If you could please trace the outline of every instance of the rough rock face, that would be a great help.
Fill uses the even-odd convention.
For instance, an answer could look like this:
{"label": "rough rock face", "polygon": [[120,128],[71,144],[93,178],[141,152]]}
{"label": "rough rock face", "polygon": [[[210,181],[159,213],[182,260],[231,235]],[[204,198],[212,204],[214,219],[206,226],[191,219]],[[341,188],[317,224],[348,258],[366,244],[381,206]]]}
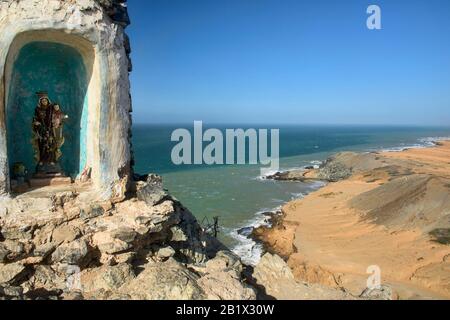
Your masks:
{"label": "rough rock face", "polygon": [[130,299],[143,300],[175,300],[198,300],[206,298],[203,291],[197,282],[198,276],[172,259],[164,263],[155,263],[148,266],[132,281],[119,290],[125,295],[130,296]]}
{"label": "rough rock face", "polygon": [[[204,232],[190,212],[166,193],[164,198],[157,202],[146,202],[135,197],[113,205],[109,202],[105,203],[87,202],[88,192],[63,191],[50,196],[48,192],[25,195],[9,200],[0,200],[0,205],[8,212],[0,216],[0,297],[24,299],[221,299],[255,299],[255,291],[243,282],[242,265],[239,259],[228,251],[223,251],[217,241]],[[144,189],[150,188],[158,194],[156,186],[150,181],[138,183]],[[154,180],[160,177],[151,176]]]}
{"label": "rough rock face", "polygon": [[253,276],[257,283],[259,285],[264,287],[267,295],[273,298],[285,300],[355,300],[356,298],[340,290],[315,284],[311,285],[304,283],[297,282],[291,270],[284,260],[276,255],[267,254],[262,257],[260,262],[255,268]]}
{"label": "rough rock face", "polygon": [[128,14],[126,4],[127,0],[96,0],[101,6],[105,8],[107,13],[113,21],[120,24],[125,27],[129,25],[130,24],[130,20]]}

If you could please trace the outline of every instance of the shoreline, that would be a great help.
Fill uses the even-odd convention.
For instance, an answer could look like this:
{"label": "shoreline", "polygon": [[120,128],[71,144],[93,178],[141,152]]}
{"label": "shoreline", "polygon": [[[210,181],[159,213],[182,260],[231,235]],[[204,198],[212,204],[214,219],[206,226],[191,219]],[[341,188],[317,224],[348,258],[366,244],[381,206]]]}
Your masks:
{"label": "shoreline", "polygon": [[[315,184],[316,183],[320,184],[307,192],[293,198],[289,201],[285,201],[278,207],[271,209],[263,209],[255,213],[253,219],[247,221],[241,226],[228,232],[229,236],[241,243],[231,248],[247,265],[255,266],[266,252],[274,253],[266,243],[260,239],[261,235],[256,236],[252,233],[259,230],[260,234],[263,230],[272,228],[270,220],[278,220],[282,214],[282,208],[290,202],[302,199],[312,193],[319,190],[331,182],[324,179],[319,179],[315,177],[308,177],[304,175],[310,172],[319,169],[327,161],[327,157],[322,160],[311,160],[308,165],[273,172],[264,176],[258,176],[256,179],[263,181],[271,180],[277,182],[295,182]],[[431,148],[437,145],[441,141],[449,141],[450,137],[427,137],[418,139],[418,143],[395,147],[383,148],[376,149],[369,151],[357,151],[357,153],[368,153],[391,152],[395,153],[404,151],[415,148]],[[245,234],[239,232],[244,229],[251,230]],[[263,219],[265,214],[268,214],[265,219]]]}
{"label": "shoreline", "polygon": [[[256,238],[253,234],[255,230],[262,228],[270,229],[282,214],[282,209],[285,204],[290,202],[288,201],[272,209],[265,209],[255,213],[253,219],[248,220],[239,227],[235,228],[228,232],[228,236],[229,236],[240,243],[230,248],[231,251],[238,255],[245,264],[253,267],[258,264],[265,253],[269,252],[268,249],[263,242]],[[292,197],[291,201],[300,197],[305,197],[309,194],[318,190],[324,186],[325,184],[317,180],[311,180],[305,183],[311,183],[309,190],[296,195]]]}
{"label": "shoreline", "polygon": [[[333,217],[332,211],[343,209],[350,211],[345,204],[354,198],[388,184],[397,179],[396,173],[389,172],[388,167],[394,165],[405,171],[400,176],[407,178],[424,173],[436,178],[450,178],[450,173],[442,175],[440,171],[445,171],[446,167],[440,169],[431,159],[430,153],[442,153],[442,149],[450,149],[450,141],[435,139],[431,145],[415,148],[406,147],[401,151],[396,150],[362,153],[340,153],[358,155],[360,159],[355,159],[358,169],[350,177],[333,182],[309,194],[304,198],[291,201],[283,206],[281,215],[274,215],[274,224],[253,229],[252,238],[266,247],[266,252],[278,254],[286,260],[298,280],[310,283],[317,283],[352,291],[356,294],[364,288],[362,280],[367,279],[366,269],[360,268],[355,272],[358,259],[336,259],[345,266],[333,267],[333,261],[318,257],[310,247],[317,245],[316,250],[323,250],[322,246],[327,247],[326,242],[322,243],[327,234],[323,234],[320,242],[301,235],[308,228],[313,237],[315,231],[323,231],[313,225],[306,225],[314,220],[311,214],[306,219],[300,217],[300,207],[307,203],[310,210],[314,210],[315,205],[324,206],[323,202],[329,202],[320,210],[325,211],[324,218]],[[338,219],[341,229],[331,228],[330,237],[336,236],[349,243],[358,243],[365,233],[376,229],[381,240],[387,238],[394,248],[397,240],[403,246],[399,252],[407,254],[404,243],[426,245],[431,243],[431,249],[441,253],[431,257],[417,257],[419,269],[415,270],[432,273],[421,277],[413,272],[408,276],[400,276],[389,269],[386,281],[398,293],[400,298],[427,297],[441,297],[450,298],[450,289],[446,288],[447,280],[441,285],[433,283],[440,271],[420,270],[427,267],[429,261],[434,268],[446,267],[450,252],[449,248],[431,240],[431,231],[425,232],[416,228],[411,229],[363,220],[361,207],[358,213],[350,212],[344,214],[345,219]],[[429,165],[430,170],[421,170],[410,163],[418,151],[423,158],[419,167]],[[383,231],[388,236],[388,231],[401,234],[404,239],[384,237]],[[357,230],[360,234],[345,235],[346,226],[350,232]],[[351,188],[355,189],[346,198],[341,195]],[[307,172],[312,178],[317,172],[316,168]],[[340,252],[327,251],[325,256],[331,256]],[[359,230],[355,227],[361,224],[365,227]],[[336,187],[344,189],[335,194]],[[392,265],[387,267],[383,263],[383,268],[392,269]],[[316,224],[324,223],[316,219]],[[450,163],[450,157],[448,157],[446,164]],[[377,245],[373,251],[379,251]],[[352,265],[350,268],[344,264]],[[388,163],[380,165],[384,161]]]}

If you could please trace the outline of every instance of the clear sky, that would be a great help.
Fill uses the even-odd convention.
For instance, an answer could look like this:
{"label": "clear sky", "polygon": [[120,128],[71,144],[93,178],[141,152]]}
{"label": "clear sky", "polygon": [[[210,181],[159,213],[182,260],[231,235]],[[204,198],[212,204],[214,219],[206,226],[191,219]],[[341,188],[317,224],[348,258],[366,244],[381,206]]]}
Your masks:
{"label": "clear sky", "polygon": [[[132,42],[134,71],[131,75],[135,123],[184,123],[200,119],[206,122],[261,123],[413,124],[434,125],[450,125],[450,0],[344,0],[144,0],[127,0],[132,23],[128,30]],[[371,4],[380,5],[382,12],[382,30],[368,31],[366,9]]]}

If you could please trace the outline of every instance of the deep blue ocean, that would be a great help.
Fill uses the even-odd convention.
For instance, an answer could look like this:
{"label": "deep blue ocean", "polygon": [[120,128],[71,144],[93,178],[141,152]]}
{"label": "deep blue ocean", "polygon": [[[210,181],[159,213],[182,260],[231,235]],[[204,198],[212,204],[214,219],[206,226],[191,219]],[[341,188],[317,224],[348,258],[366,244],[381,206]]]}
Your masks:
{"label": "deep blue ocean", "polygon": [[[136,163],[135,169],[139,174],[156,173],[163,176],[165,187],[191,211],[201,221],[206,217],[210,220],[216,216],[220,216],[221,240],[242,257],[247,263],[254,263],[258,260],[262,247],[238,232],[242,228],[264,223],[265,217],[262,213],[275,210],[288,201],[301,197],[318,188],[321,184],[308,184],[288,182],[277,182],[260,179],[260,166],[244,165],[222,166],[191,165],[187,166],[177,166],[172,163],[171,156],[172,148],[178,143],[170,141],[172,132],[177,128],[193,129],[193,123],[182,125],[135,125],[133,132],[133,145]],[[332,154],[339,151],[365,151],[388,150],[396,151],[411,147],[423,147],[430,146],[434,140],[450,137],[450,128],[436,127],[353,126],[288,126],[266,125],[262,126],[238,125],[205,125],[205,130],[212,127],[224,130],[225,129],[249,128],[280,129],[280,154],[281,170],[296,168],[318,164]]]}

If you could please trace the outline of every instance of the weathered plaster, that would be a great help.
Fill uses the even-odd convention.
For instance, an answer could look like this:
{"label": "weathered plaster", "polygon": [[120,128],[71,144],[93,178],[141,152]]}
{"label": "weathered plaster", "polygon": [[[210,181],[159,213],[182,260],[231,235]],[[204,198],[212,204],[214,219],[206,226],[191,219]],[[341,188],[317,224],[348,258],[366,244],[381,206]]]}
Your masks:
{"label": "weathered plaster", "polygon": [[87,166],[92,168],[92,183],[104,197],[110,196],[116,183],[130,174],[130,147],[128,134],[131,125],[129,114],[131,107],[128,71],[129,65],[126,50],[124,46],[125,38],[122,26],[113,23],[102,7],[93,0],[62,1],[56,0],[44,0],[40,1],[28,0],[11,1],[0,1],[0,194],[9,191],[5,112],[5,107],[8,101],[5,95],[9,90],[12,68],[21,48],[28,43],[35,41],[42,41],[60,43],[71,47],[78,51],[83,58],[89,79],[88,95],[87,156]]}

